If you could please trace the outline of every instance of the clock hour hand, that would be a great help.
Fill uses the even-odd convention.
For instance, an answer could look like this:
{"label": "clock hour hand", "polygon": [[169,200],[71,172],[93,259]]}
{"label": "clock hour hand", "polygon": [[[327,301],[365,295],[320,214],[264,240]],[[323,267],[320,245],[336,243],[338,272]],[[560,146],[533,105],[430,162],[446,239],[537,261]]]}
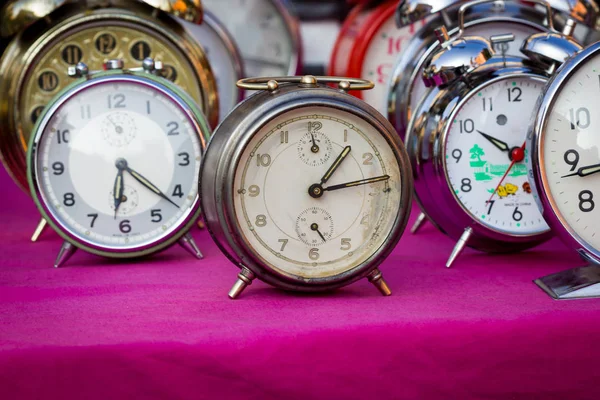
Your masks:
{"label": "clock hour hand", "polygon": [[496,147],[502,151],[509,151],[510,149],[507,143],[496,138],[481,131],[478,130],[476,131],[480,134],[491,143]]}
{"label": "clock hour hand", "polygon": [[132,177],[145,187],[167,201],[176,207],[181,208],[169,198],[159,189],[147,179],[142,175],[130,168],[127,163],[123,158],[117,161],[124,163],[124,170],[128,172]]}
{"label": "clock hour hand", "polygon": [[113,188],[113,195],[115,211],[114,214],[114,218],[115,220],[120,206],[123,201],[123,194],[124,190],[123,175],[124,168],[119,167],[121,166],[117,162],[118,173],[115,180]]}
{"label": "clock hour hand", "polygon": [[367,184],[379,182],[388,180],[391,177],[388,175],[384,175],[379,177],[369,178],[363,179],[336,185],[329,186],[322,189],[324,191],[331,191],[336,190],[353,187]]}
{"label": "clock hour hand", "polygon": [[328,181],[333,174],[338,168],[351,151],[351,146],[346,146],[341,153],[335,160],[328,170],[326,172],[322,178],[321,177],[320,185],[322,185]]}
{"label": "clock hour hand", "polygon": [[562,178],[570,177],[575,176],[584,177],[600,172],[600,163],[592,165],[586,166],[579,168],[576,172],[566,175],[562,176]]}

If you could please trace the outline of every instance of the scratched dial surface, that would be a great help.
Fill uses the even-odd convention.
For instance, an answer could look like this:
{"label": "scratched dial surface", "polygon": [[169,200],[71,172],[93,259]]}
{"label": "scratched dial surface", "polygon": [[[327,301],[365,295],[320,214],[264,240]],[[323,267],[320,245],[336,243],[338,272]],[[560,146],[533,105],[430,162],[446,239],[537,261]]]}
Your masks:
{"label": "scratched dial surface", "polygon": [[165,62],[163,76],[185,89],[202,107],[202,98],[196,73],[185,55],[170,41],[156,32],[135,24],[113,21],[102,20],[101,22],[88,22],[83,26],[78,26],[60,34],[47,46],[43,48],[37,60],[27,74],[18,106],[20,114],[19,122],[24,145],[28,142],[30,133],[42,110],[57,93],[74,80],[67,75],[68,67],[76,65],[80,61],[85,62],[92,71],[102,70],[105,59],[123,59],[127,69],[141,66],[142,59],[149,57]]}
{"label": "scratched dial surface", "polygon": [[600,57],[596,55],[587,59],[563,84],[548,112],[547,123],[542,136],[541,156],[542,178],[547,189],[547,194],[555,211],[568,229],[575,236],[589,248],[598,251],[600,247],[600,236],[598,232],[600,217],[598,203],[600,180],[600,138],[598,134],[600,127],[600,119],[593,105],[600,101],[599,86]]}
{"label": "scratched dial surface", "polygon": [[548,227],[541,215],[532,195],[526,164],[529,150],[522,152],[522,159],[512,151],[522,148],[526,138],[530,117],[538,97],[546,82],[542,79],[524,76],[525,77],[507,77],[485,85],[472,92],[452,116],[448,127],[444,149],[447,180],[456,199],[473,219],[493,230],[512,235],[531,235],[547,231]]}
{"label": "scratched dial surface", "polygon": [[[50,118],[45,126],[39,143],[36,174],[41,196],[50,213],[66,231],[88,244],[117,249],[137,248],[158,243],[164,237],[178,229],[187,218],[197,200],[197,186],[201,153],[201,145],[194,122],[180,105],[161,91],[138,83],[110,80],[88,87],[67,99]],[[119,160],[126,161],[127,169],[122,169],[116,165]]]}
{"label": "scratched dial surface", "polygon": [[[235,172],[234,187],[234,204],[236,217],[244,238],[262,260],[282,274],[307,278],[333,277],[357,267],[383,246],[399,213],[408,211],[399,209],[401,192],[400,169],[394,150],[377,130],[360,118],[350,113],[326,107],[306,107],[287,112],[272,120],[256,133],[244,150]],[[310,160],[327,160],[323,162],[307,162],[307,154],[299,153],[299,148],[311,152]],[[316,142],[303,143],[312,134]],[[315,195],[315,188],[321,188],[320,195]],[[338,168],[327,174],[335,164]]]}
{"label": "scratched dial surface", "polygon": [[233,36],[242,54],[246,75],[252,77],[277,76],[284,76],[295,73],[296,54],[293,49],[293,43],[291,30],[276,4],[280,0],[204,0],[202,4],[222,21]]}

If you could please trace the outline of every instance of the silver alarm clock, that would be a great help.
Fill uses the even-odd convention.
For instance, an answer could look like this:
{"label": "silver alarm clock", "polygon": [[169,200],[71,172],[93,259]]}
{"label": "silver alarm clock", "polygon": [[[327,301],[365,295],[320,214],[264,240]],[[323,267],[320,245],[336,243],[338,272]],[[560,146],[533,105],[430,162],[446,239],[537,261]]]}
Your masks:
{"label": "silver alarm clock", "polygon": [[241,271],[229,297],[236,298],[255,277],[279,288],[301,291],[321,291],[335,289],[366,277],[386,296],[391,293],[378,268],[399,241],[410,214],[412,179],[408,158],[401,142],[389,122],[371,106],[345,92],[349,90],[363,90],[373,88],[372,82],[357,79],[305,76],[301,77],[255,78],[241,81],[237,84],[245,90],[260,90],[235,108],[219,127],[210,141],[202,166],[201,179],[202,208],[207,228],[222,251]]}
{"label": "silver alarm clock", "polygon": [[[436,31],[441,48],[424,66],[423,81],[426,86],[432,87],[419,103],[410,121],[406,141],[414,172],[416,197],[424,213],[439,229],[458,242],[445,265],[451,266],[465,246],[488,252],[506,252],[519,251],[536,245],[550,238],[551,232],[535,204],[526,166],[529,155],[525,142],[531,111],[548,78],[554,71],[557,63],[580,46],[570,38],[575,25],[573,20],[567,21],[563,35],[554,31],[550,17],[549,32],[531,35],[523,44],[522,50],[527,59],[496,54],[492,48],[514,40],[513,34],[493,36],[491,41],[479,36],[465,36],[461,25],[457,35],[450,39],[444,26]],[[462,24],[464,11],[469,5],[459,8],[459,20]],[[553,12],[547,6],[548,17]]]}
{"label": "silver alarm clock", "polygon": [[161,72],[162,64],[145,58],[142,68],[124,69],[123,60],[111,60],[106,63],[104,72],[91,73],[83,62],[69,69],[69,75],[79,78],[56,96],[43,111],[33,130],[28,152],[28,178],[31,194],[42,216],[65,241],[54,266],[62,266],[77,248],[105,257],[124,258],[144,256],[160,251],[177,242],[200,259],[201,254],[188,231],[199,215],[198,177],[205,144],[211,132],[206,119],[194,101],[177,86],[156,75]]}

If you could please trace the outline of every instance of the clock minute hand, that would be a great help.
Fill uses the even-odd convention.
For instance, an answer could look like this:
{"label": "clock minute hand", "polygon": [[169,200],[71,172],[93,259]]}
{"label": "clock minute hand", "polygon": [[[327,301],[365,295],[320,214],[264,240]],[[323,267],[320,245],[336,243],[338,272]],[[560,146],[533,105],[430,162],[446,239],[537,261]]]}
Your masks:
{"label": "clock minute hand", "polygon": [[346,157],[347,157],[351,150],[351,146],[346,146],[330,167],[326,172],[322,178],[321,177],[320,185],[322,185],[328,181],[333,174],[338,168]]}
{"label": "clock minute hand", "polygon": [[388,175],[384,175],[379,177],[369,178],[363,179],[336,185],[329,186],[322,189],[324,191],[331,191],[336,190],[353,187],[367,184],[379,182],[388,180],[391,177]]}
{"label": "clock minute hand", "polygon": [[147,188],[179,209],[180,207],[170,199],[159,189],[147,179],[143,176],[137,172],[131,169],[130,167],[126,166],[125,169],[128,173],[132,175],[132,177],[145,187]]}
{"label": "clock minute hand", "polygon": [[600,172],[600,163],[592,165],[586,166],[579,168],[576,172],[566,175],[562,176],[561,178],[576,176],[584,177]]}
{"label": "clock minute hand", "polygon": [[478,130],[476,131],[480,134],[491,143],[496,147],[502,151],[509,151],[510,149],[507,143],[496,138],[481,131]]}

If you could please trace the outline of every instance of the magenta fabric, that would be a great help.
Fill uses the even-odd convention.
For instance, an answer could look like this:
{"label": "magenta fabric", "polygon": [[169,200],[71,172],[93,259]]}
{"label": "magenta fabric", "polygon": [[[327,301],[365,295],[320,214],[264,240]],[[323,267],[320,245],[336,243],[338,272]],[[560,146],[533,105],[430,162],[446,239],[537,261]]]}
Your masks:
{"label": "magenta fabric", "polygon": [[61,242],[54,232],[47,232],[36,245],[27,241],[39,217],[30,199],[16,188],[2,170],[0,176],[2,221],[0,263],[0,399],[388,399],[600,399],[600,345],[600,300],[553,301],[532,283],[532,279],[581,264],[578,259],[556,240],[531,251],[513,255],[491,256],[468,250],[450,271],[443,266],[454,243],[429,226],[416,236],[407,233],[381,269],[394,294],[385,299],[365,280],[330,294],[304,295],[283,292],[256,281],[237,301],[228,300],[227,293],[238,271],[218,250],[205,231],[193,230],[206,259],[197,262],[177,246],[152,258],[132,263],[121,263],[78,252],[59,270],[51,267]]}

